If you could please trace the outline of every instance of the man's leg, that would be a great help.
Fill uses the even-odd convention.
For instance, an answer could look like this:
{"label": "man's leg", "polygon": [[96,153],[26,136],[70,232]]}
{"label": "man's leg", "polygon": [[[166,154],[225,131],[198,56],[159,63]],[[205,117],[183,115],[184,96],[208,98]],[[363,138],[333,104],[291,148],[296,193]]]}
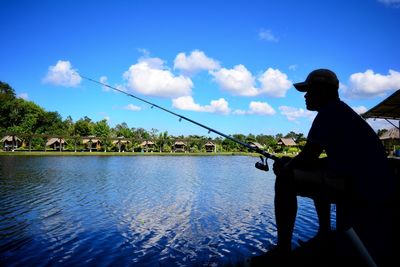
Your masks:
{"label": "man's leg", "polygon": [[318,199],[314,199],[314,202],[317,214],[319,221],[319,226],[318,237],[326,238],[331,230],[330,211],[330,203],[324,200]]}
{"label": "man's leg", "polygon": [[291,242],[294,225],[297,212],[297,200],[293,182],[293,177],[289,176],[277,176],[275,186],[275,197],[274,201],[275,207],[275,213],[278,235],[278,248],[284,252],[289,252],[291,249]]}

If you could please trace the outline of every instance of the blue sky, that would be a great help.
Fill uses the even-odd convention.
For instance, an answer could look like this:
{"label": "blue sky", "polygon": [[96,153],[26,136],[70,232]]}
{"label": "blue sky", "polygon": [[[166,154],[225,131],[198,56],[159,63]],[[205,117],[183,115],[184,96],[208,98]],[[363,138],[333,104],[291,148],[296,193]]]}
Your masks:
{"label": "blue sky", "polygon": [[[400,0],[308,1],[283,0],[279,1],[117,1],[34,1],[2,0],[0,4],[0,31],[2,39],[0,43],[0,80],[11,84],[19,97],[33,101],[49,111],[58,111],[64,119],[70,115],[75,121],[86,115],[96,122],[106,118],[111,126],[125,122],[131,127],[166,131],[174,135],[208,135],[207,131],[140,102],[80,78],[79,74],[101,81],[148,100],[228,134],[240,133],[267,134],[287,133],[291,131],[307,133],[315,114],[306,110],[303,95],[295,90],[292,83],[304,80],[309,72],[317,68],[330,68],[339,76],[341,98],[358,112],[363,112],[374,106],[400,87]],[[370,122],[375,129],[389,127],[387,123],[378,120]]]}

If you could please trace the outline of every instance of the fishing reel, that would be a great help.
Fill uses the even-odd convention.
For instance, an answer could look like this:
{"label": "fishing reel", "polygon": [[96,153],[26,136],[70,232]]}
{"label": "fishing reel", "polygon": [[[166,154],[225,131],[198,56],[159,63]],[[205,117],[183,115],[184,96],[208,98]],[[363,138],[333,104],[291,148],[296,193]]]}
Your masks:
{"label": "fishing reel", "polygon": [[255,167],[260,170],[265,171],[269,171],[268,163],[267,162],[267,158],[265,158],[261,156],[260,157],[261,161],[255,163]]}

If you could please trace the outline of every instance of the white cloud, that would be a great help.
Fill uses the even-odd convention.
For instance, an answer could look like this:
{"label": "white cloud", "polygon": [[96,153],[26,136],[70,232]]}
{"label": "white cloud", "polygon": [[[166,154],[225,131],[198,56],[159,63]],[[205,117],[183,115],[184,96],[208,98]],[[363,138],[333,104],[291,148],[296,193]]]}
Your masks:
{"label": "white cloud", "polygon": [[65,61],[59,60],[56,64],[55,66],[50,66],[48,71],[46,75],[43,80],[44,84],[45,83],[56,85],[59,85],[67,87],[74,87],[80,84],[80,83],[82,79],[79,75],[75,69],[73,69],[71,64],[69,61]]}
{"label": "white cloud", "polygon": [[126,106],[122,108],[126,110],[136,111],[140,111],[141,109],[141,107],[131,104],[129,104]]}
{"label": "white cloud", "polygon": [[[107,84],[107,82],[108,78],[105,76],[101,76],[100,78],[100,82],[106,84]],[[104,91],[106,91],[107,92],[111,90],[109,87],[105,86],[102,85],[103,92]]]}
{"label": "white cloud", "polygon": [[240,64],[236,66],[232,69],[223,68],[217,71],[211,71],[210,74],[214,76],[215,81],[224,89],[230,92],[235,95],[248,96],[254,96],[258,94],[258,90],[254,87],[255,83],[255,79],[251,73],[246,69],[246,67]]}
{"label": "white cloud", "polygon": [[276,112],[268,103],[264,102],[251,101],[249,105],[249,110],[245,111],[245,110],[238,109],[233,112],[233,114],[238,115],[243,115],[250,114],[261,115],[265,116],[274,115]]}
{"label": "white cloud", "polygon": [[202,106],[199,104],[195,103],[195,102],[192,96],[183,96],[172,100],[173,102],[173,107],[183,110],[188,110],[201,112],[218,113],[225,114],[229,114],[230,110],[228,102],[223,98],[221,98],[217,100],[212,100],[209,105]]}
{"label": "white cloud", "polygon": [[264,102],[260,102],[252,101],[249,106],[249,114],[268,115],[273,115],[276,113],[275,111],[268,103]]}
{"label": "white cloud", "polygon": [[180,76],[176,76],[172,73],[164,66],[164,62],[158,58],[141,58],[137,64],[131,65],[129,69],[123,75],[127,82],[127,88],[138,92],[147,95],[176,98],[177,97],[190,95],[193,84],[190,79],[181,75]]}
{"label": "white cloud", "polygon": [[273,42],[277,42],[279,41],[277,37],[273,34],[271,30],[269,30],[261,29],[258,34],[259,39],[268,41]]}
{"label": "white cloud", "polygon": [[400,0],[378,0],[378,2],[382,3],[389,7],[399,8],[400,6]]}
{"label": "white cloud", "polygon": [[288,76],[280,71],[281,70],[269,68],[261,75],[258,80],[260,81],[261,85],[261,93],[264,93],[269,96],[278,97],[283,97],[285,96],[288,89],[292,86],[292,82],[288,80]]}
{"label": "white cloud", "polygon": [[17,95],[17,98],[22,98],[20,99],[28,100],[28,98],[29,98],[27,93],[21,93]]}
{"label": "white cloud", "polygon": [[315,117],[316,113],[300,108],[291,107],[287,106],[280,106],[279,109],[280,110],[282,115],[286,116],[289,121],[295,121],[300,118],[307,118],[311,120]]}
{"label": "white cloud", "polygon": [[362,114],[366,112],[367,111],[369,110],[364,106],[358,106],[356,107],[352,107],[353,110],[358,114]]}
{"label": "white cloud", "polygon": [[204,52],[197,50],[193,50],[189,56],[186,56],[186,54],[182,52],[177,55],[174,61],[174,69],[177,69],[181,70],[186,73],[191,74],[195,73],[202,70],[212,70],[219,69],[220,67],[219,62],[215,60],[206,56]]}
{"label": "white cloud", "polygon": [[277,69],[268,68],[258,79],[262,88],[256,88],[255,78],[247,68],[241,64],[236,66],[232,69],[223,68],[217,71],[210,71],[210,74],[214,76],[214,80],[218,83],[221,88],[235,95],[246,96],[256,96],[262,94],[275,97],[284,97],[288,89],[292,86],[292,82],[288,80],[288,76]]}
{"label": "white cloud", "polygon": [[290,68],[288,69],[293,71],[297,70],[298,66],[297,64],[292,64],[291,66],[290,64],[288,68]]}
{"label": "white cloud", "polygon": [[362,73],[355,73],[350,76],[350,85],[346,93],[353,97],[371,97],[375,96],[382,95],[391,90],[400,88],[400,72],[393,70],[389,70],[389,75],[383,75],[378,73],[374,73],[374,71],[369,69]]}

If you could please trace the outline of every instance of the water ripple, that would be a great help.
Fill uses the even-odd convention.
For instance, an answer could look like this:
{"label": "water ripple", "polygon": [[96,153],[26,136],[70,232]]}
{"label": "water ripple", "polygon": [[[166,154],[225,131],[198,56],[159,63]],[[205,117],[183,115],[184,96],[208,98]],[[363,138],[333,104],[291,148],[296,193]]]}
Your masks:
{"label": "water ripple", "polygon": [[[214,266],[235,265],[248,257],[265,253],[276,241],[276,228],[273,210],[273,193],[274,178],[272,173],[260,172],[253,167],[255,159],[250,157],[153,157],[0,157],[0,265],[15,266],[169,266]],[[300,199],[301,206],[295,229],[295,238],[308,238],[317,230],[316,216],[311,202]]]}

